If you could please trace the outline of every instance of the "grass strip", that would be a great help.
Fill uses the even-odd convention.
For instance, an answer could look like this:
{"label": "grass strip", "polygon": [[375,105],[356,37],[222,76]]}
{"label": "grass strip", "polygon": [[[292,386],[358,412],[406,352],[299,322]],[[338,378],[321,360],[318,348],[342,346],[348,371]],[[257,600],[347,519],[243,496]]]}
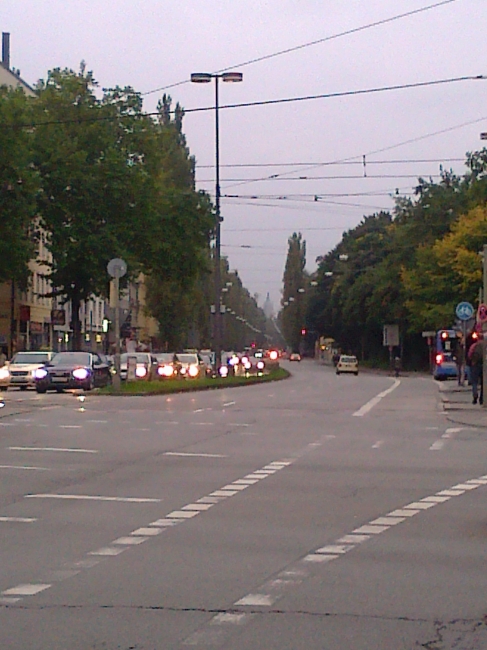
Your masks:
{"label": "grass strip", "polygon": [[281,380],[289,377],[290,373],[283,368],[278,368],[265,375],[260,376],[252,375],[248,377],[236,376],[224,378],[210,378],[206,377],[194,379],[146,381],[130,381],[122,383],[121,390],[115,391],[112,385],[96,390],[97,395],[130,396],[145,396],[187,392],[209,390],[222,388],[239,387]]}

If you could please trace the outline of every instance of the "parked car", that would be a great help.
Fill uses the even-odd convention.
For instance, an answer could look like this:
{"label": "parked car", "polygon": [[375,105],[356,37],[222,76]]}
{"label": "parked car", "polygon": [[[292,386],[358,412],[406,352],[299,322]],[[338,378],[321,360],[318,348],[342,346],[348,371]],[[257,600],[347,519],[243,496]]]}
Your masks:
{"label": "parked car", "polygon": [[289,361],[293,361],[300,362],[301,360],[301,355],[298,353],[294,352],[289,354]]}
{"label": "parked car", "polygon": [[178,353],[176,356],[179,363],[180,367],[179,373],[181,377],[191,379],[195,379],[205,373],[205,370],[203,369],[199,359],[198,354],[194,353]]}
{"label": "parked car", "polygon": [[356,356],[350,355],[340,355],[338,362],[336,366],[336,374],[339,375],[343,373],[353,373],[356,377],[358,374],[358,360]]}
{"label": "parked car", "polygon": [[151,381],[158,378],[157,371],[158,363],[156,357],[150,353],[136,352],[131,353],[125,353],[121,355],[120,364],[120,377],[123,381],[127,379],[128,369],[128,361],[129,357],[135,357],[135,380]]}
{"label": "parked car", "polygon": [[16,353],[10,362],[8,368],[10,375],[10,387],[18,387],[22,390],[27,390],[27,388],[35,388],[36,384],[34,374],[37,369],[43,366],[52,359],[55,353],[51,351],[25,351]]}
{"label": "parked car", "polygon": [[7,391],[10,384],[10,379],[11,379],[8,365],[6,364],[0,367],[0,389]]}
{"label": "parked car", "polygon": [[179,377],[179,371],[180,365],[174,353],[159,353],[155,355],[157,362],[157,374],[159,379],[175,379]]}
{"label": "parked car", "polygon": [[65,389],[79,389],[90,390],[96,387],[105,386],[111,382],[111,375],[108,365],[102,361],[98,354],[85,352],[62,352],[54,354],[50,361],[34,371],[36,389],[38,393],[44,393],[48,390],[54,390],[61,392]]}

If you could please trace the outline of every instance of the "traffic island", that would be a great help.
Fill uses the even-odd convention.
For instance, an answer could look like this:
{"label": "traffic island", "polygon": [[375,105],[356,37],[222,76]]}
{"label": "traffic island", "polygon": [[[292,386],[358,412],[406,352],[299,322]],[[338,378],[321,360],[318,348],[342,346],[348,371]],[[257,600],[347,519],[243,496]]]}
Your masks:
{"label": "traffic island", "polygon": [[127,381],[122,383],[120,390],[115,390],[112,385],[93,391],[96,395],[121,396],[146,396],[209,390],[227,388],[240,387],[282,380],[289,377],[290,373],[283,368],[277,368],[272,370],[267,374],[260,375],[220,377],[206,377],[194,379],[145,381]]}

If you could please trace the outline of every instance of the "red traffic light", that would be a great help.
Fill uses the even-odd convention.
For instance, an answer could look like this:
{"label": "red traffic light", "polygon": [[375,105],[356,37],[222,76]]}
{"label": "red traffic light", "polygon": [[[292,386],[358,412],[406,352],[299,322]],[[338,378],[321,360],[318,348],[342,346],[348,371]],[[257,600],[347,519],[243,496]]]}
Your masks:
{"label": "red traffic light", "polygon": [[302,336],[306,335],[306,330],[307,329],[303,328],[301,330],[301,335],[304,335]]}

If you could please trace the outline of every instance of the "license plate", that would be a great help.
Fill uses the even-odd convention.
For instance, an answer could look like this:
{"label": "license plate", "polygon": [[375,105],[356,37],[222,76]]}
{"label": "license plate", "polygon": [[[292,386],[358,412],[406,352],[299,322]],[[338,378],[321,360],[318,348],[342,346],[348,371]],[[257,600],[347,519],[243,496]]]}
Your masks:
{"label": "license plate", "polygon": [[55,383],[66,383],[68,382],[68,378],[62,377],[52,377],[52,381]]}

